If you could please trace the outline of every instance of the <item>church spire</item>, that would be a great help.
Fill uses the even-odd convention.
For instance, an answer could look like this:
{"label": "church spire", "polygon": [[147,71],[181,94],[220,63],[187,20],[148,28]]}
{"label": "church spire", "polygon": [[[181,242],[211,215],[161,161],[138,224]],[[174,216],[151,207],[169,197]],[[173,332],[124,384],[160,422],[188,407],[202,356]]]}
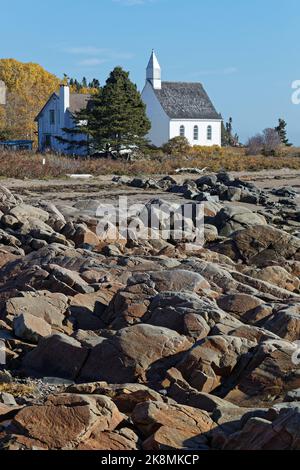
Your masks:
{"label": "church spire", "polygon": [[150,82],[152,85],[154,89],[161,89],[162,85],[161,76],[161,68],[155,53],[153,49],[152,52],[147,68],[146,80]]}

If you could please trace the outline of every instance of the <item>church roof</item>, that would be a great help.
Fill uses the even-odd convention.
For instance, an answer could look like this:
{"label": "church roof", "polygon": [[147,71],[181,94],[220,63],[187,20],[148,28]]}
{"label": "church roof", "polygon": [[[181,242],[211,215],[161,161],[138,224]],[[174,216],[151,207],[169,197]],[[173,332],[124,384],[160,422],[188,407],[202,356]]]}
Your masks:
{"label": "church roof", "polygon": [[162,89],[153,89],[164,110],[171,119],[222,119],[222,117],[216,110],[201,83],[169,82],[162,82]]}

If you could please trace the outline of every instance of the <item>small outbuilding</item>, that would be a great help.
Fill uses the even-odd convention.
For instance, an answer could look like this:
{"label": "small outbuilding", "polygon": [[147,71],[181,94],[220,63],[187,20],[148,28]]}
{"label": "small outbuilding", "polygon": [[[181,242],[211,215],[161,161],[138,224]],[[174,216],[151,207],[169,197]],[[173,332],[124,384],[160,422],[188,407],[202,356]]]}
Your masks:
{"label": "small outbuilding", "polygon": [[0,141],[0,150],[2,149],[14,151],[26,150],[31,151],[33,150],[33,141],[31,140],[10,140],[6,141]]}

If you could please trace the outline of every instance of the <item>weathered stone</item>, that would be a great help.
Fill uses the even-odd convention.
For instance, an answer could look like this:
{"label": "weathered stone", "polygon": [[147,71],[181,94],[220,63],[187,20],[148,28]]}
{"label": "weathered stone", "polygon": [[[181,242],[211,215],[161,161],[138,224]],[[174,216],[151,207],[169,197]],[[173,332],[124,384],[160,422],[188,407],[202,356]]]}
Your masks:
{"label": "weathered stone", "polygon": [[245,294],[233,294],[225,296],[219,298],[217,302],[219,307],[227,312],[235,314],[239,317],[241,317],[248,312],[253,310],[258,307],[262,305],[262,301],[256,297]]}
{"label": "weathered stone", "polygon": [[271,340],[263,343],[257,347],[251,361],[247,365],[242,374],[239,380],[238,385],[227,394],[226,399],[240,406],[260,406],[280,397],[284,397],[289,390],[292,390],[300,386],[300,377],[297,372],[299,367],[293,358],[296,351],[296,347],[287,341],[279,340]]}
{"label": "weathered stone", "polygon": [[82,224],[78,224],[76,228],[76,231],[73,237],[73,241],[74,241],[77,247],[79,247],[85,244],[87,244],[95,247],[99,245],[99,239],[97,235],[86,227],[86,226]]}
{"label": "weathered stone", "polygon": [[27,341],[34,343],[38,343],[40,339],[51,335],[51,326],[44,320],[28,313],[22,313],[14,318],[13,325],[15,335],[20,338]]}
{"label": "weathered stone", "polygon": [[296,306],[287,307],[275,312],[268,320],[264,325],[264,328],[268,329],[282,338],[291,341],[295,341],[300,340],[300,305],[294,305]]}
{"label": "weathered stone", "polygon": [[269,225],[258,225],[245,229],[232,234],[231,239],[214,246],[212,249],[228,256],[235,261],[241,260],[248,264],[260,267],[264,267],[269,261],[274,261],[280,264],[288,260],[292,260],[299,261],[300,253],[300,240],[288,234]]}
{"label": "weathered stone", "polygon": [[47,267],[53,277],[62,282],[76,291],[80,293],[88,293],[93,292],[93,289],[89,286],[87,282],[82,279],[78,273],[54,264],[49,264]]}
{"label": "weathered stone", "polygon": [[85,381],[102,380],[112,383],[128,382],[135,381],[139,378],[145,378],[146,373],[149,373],[149,368],[158,361],[174,356],[179,353],[185,351],[191,347],[191,342],[185,337],[179,335],[172,330],[141,324],[126,328],[118,332],[116,335],[97,346],[92,350],[80,374],[79,381]]}
{"label": "weathered stone", "polygon": [[214,302],[200,298],[195,294],[170,292],[166,292],[155,297],[151,303],[148,312],[142,321],[157,326],[169,328],[187,336],[191,336],[197,339],[201,339],[207,336],[214,321],[219,321],[222,315],[222,313]]}
{"label": "weathered stone", "polygon": [[138,435],[134,433],[134,431],[128,428],[122,428],[121,430],[102,432],[92,432],[91,436],[76,448],[76,450],[91,451],[133,451],[140,450],[139,439]]}
{"label": "weathered stone", "polygon": [[221,384],[224,379],[232,378],[233,371],[242,357],[248,353],[249,349],[257,344],[246,339],[227,336],[216,336],[209,337],[199,342],[189,351],[185,354],[183,358],[176,366],[182,374],[186,381],[195,389],[202,392],[209,393],[216,389]]}
{"label": "weathered stone", "polygon": [[57,377],[71,380],[75,380],[79,374],[81,369],[88,357],[88,349],[82,348],[80,343],[74,339],[62,334],[56,334],[40,341],[38,347],[26,355],[22,363],[23,369],[30,373],[39,376]]}
{"label": "weathered stone", "polygon": [[58,293],[52,293],[45,291],[38,291],[34,292],[26,292],[21,294],[22,296],[9,299],[6,303],[4,317],[11,322],[13,318],[20,314],[29,314],[44,320],[51,326],[62,327],[62,326],[68,306],[68,298],[62,294]]}
{"label": "weathered stone", "polygon": [[221,236],[231,236],[234,232],[245,229],[252,226],[266,226],[267,224],[266,219],[262,216],[244,207],[230,207],[232,206],[223,208],[218,214],[215,219],[215,223]]}
{"label": "weathered stone", "polygon": [[49,397],[45,404],[40,406],[36,405],[27,407],[19,412],[13,420],[13,425],[19,434],[24,434],[29,437],[39,441],[50,449],[71,449],[83,442],[90,437],[93,431],[101,432],[108,431],[113,431],[123,419],[117,408],[109,398],[102,396],[92,396],[66,395]]}
{"label": "weathered stone", "polygon": [[299,432],[300,416],[299,408],[286,413],[285,413],[276,420],[271,422],[261,418],[253,418],[248,421],[243,429],[239,433],[231,435],[223,448],[225,450],[281,450],[300,450],[300,436]]}
{"label": "weathered stone", "polygon": [[151,450],[194,449],[192,450],[202,449],[208,443],[204,435],[214,428],[214,423],[206,412],[191,407],[175,405],[168,405],[158,402],[148,402],[137,405],[132,415],[133,422],[145,437],[150,437],[143,444],[144,449]]}
{"label": "weathered stone", "polygon": [[252,275],[257,278],[292,292],[299,292],[300,286],[300,281],[298,277],[292,275],[286,271],[283,267],[279,266],[269,266],[259,271],[255,270]]}

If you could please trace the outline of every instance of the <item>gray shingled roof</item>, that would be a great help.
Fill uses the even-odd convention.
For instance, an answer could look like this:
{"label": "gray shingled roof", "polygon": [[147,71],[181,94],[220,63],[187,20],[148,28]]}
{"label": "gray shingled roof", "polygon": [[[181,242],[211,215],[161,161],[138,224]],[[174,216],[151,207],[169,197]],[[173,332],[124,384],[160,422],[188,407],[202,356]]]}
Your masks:
{"label": "gray shingled roof", "polygon": [[216,110],[201,83],[168,82],[162,82],[162,90],[154,90],[156,95],[167,115],[172,119],[222,119],[221,115]]}
{"label": "gray shingled roof", "polygon": [[69,109],[71,113],[76,113],[86,108],[90,100],[91,96],[92,95],[87,94],[71,93],[70,96],[70,105]]}
{"label": "gray shingled roof", "polygon": [[[73,114],[74,114],[84,109],[86,109],[89,104],[91,99],[91,95],[89,94],[70,93],[70,104],[69,111]],[[55,92],[50,97],[42,109],[37,116],[36,115],[35,121],[37,121],[42,113],[49,102],[53,97],[59,98],[59,93]]]}

